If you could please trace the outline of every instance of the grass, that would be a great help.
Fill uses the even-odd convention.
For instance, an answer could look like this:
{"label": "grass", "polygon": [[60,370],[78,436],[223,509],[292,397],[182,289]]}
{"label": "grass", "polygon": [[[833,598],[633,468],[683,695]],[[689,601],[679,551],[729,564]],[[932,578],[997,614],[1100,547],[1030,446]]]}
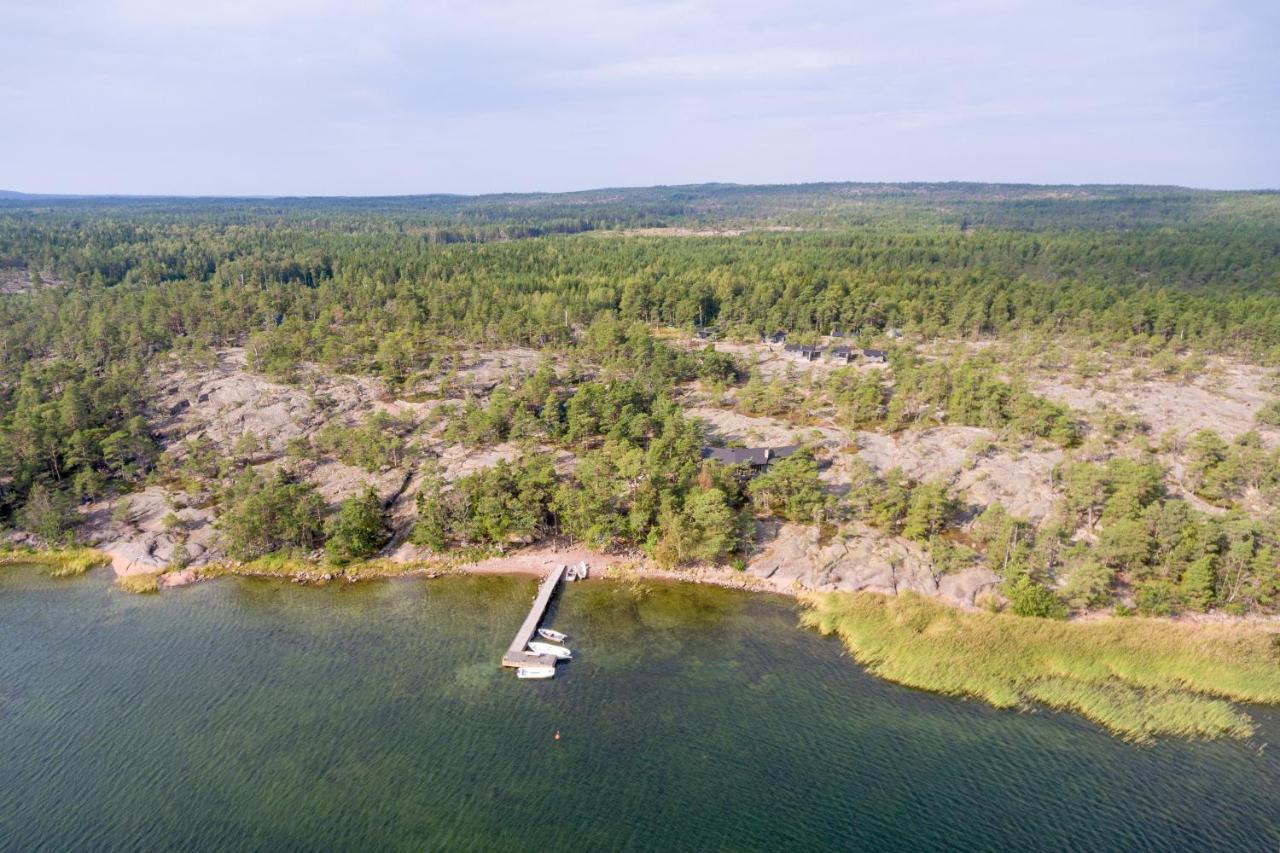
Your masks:
{"label": "grass", "polygon": [[1280,704],[1280,631],[1241,625],[1191,625],[1151,619],[1110,619],[1086,622],[1064,622],[961,610],[912,594],[890,597],[869,593],[834,593],[804,597],[804,624],[840,637],[855,660],[876,675],[901,684],[943,694],[975,697],[1001,708],[1041,706],[1077,713],[1118,735],[1139,742],[1166,735],[1207,738],[1251,736],[1254,722],[1235,702]]}
{"label": "grass", "polygon": [[21,563],[48,567],[50,576],[60,578],[79,576],[94,568],[107,565],[111,562],[110,556],[100,551],[90,548],[73,547],[35,551],[24,549],[0,553],[0,565]]}
{"label": "grass", "polygon": [[120,589],[133,594],[150,594],[159,592],[158,580],[160,572],[125,575],[118,577],[115,582]]}
{"label": "grass", "polygon": [[398,562],[384,558],[356,561],[340,565],[320,560],[315,560],[296,554],[283,551],[263,556],[243,563],[216,563],[202,567],[200,571],[203,577],[208,578],[232,574],[246,576],[290,578],[313,582],[335,579],[353,581],[397,576],[424,569],[447,570],[448,566],[444,564],[413,562]]}

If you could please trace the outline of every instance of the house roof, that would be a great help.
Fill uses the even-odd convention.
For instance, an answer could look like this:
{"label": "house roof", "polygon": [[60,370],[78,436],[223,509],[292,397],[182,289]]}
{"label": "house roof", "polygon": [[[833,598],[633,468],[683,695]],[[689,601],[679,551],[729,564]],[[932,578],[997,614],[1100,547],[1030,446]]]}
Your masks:
{"label": "house roof", "polygon": [[833,357],[840,357],[847,358],[855,354],[855,350],[853,348],[846,346],[839,346],[828,349],[828,354]]}
{"label": "house roof", "polygon": [[709,447],[703,449],[703,458],[708,458],[726,465],[748,464],[758,467],[762,467],[768,464],[770,452],[768,448],[719,448]]}
{"label": "house roof", "polygon": [[726,465],[733,465],[748,464],[754,467],[763,467],[774,461],[785,459],[800,449],[800,445],[790,445],[773,448],[727,448],[705,447],[702,451],[702,457],[716,461]]}
{"label": "house roof", "polygon": [[863,355],[868,358],[875,358],[882,359],[886,358],[887,354],[885,350],[875,349],[863,349]]}

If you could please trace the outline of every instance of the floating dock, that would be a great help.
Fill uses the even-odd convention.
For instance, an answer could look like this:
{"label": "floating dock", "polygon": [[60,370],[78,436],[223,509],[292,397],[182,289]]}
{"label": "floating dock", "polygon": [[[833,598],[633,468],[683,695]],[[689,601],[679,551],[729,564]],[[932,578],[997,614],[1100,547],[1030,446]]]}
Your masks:
{"label": "floating dock", "polygon": [[542,655],[528,650],[528,643],[532,640],[549,604],[550,600],[567,569],[566,565],[560,565],[551,571],[544,579],[539,588],[530,611],[502,659],[502,665],[506,667],[517,667],[533,665],[554,665],[557,659],[550,655]]}

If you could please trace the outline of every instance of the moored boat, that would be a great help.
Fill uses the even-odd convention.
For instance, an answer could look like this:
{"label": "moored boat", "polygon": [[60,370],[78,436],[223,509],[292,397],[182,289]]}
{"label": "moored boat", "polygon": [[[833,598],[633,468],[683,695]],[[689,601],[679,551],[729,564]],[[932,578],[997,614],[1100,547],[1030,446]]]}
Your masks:
{"label": "moored boat", "polygon": [[567,635],[563,633],[547,628],[540,628],[536,632],[544,639],[563,644],[567,639]]}
{"label": "moored boat", "polygon": [[520,679],[546,679],[555,677],[555,666],[534,666],[518,667],[516,676]]}
{"label": "moored boat", "polygon": [[565,647],[550,643],[534,641],[528,644],[529,649],[537,653],[542,654],[550,655],[558,659],[567,660],[571,658],[571,651]]}

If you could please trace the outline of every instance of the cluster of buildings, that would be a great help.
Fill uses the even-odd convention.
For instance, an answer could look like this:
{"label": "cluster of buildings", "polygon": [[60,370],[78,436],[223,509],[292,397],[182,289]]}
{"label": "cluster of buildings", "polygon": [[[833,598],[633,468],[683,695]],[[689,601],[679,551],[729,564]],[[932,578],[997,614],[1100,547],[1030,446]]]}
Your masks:
{"label": "cluster of buildings", "polygon": [[[864,349],[842,345],[826,347],[801,344],[786,344],[786,332],[779,331],[764,336],[763,342],[770,344],[782,344],[784,354],[803,361],[815,362],[824,357],[839,363],[850,364],[860,361],[868,363],[887,363],[887,351],[880,349]],[[698,340],[713,341],[718,339],[718,333],[713,327],[699,327],[695,333]],[[846,337],[838,326],[832,329],[830,337],[836,339]],[[895,329],[888,329],[885,334],[895,339],[901,337],[901,333]]]}
{"label": "cluster of buildings", "polygon": [[847,364],[852,364],[860,359],[868,363],[884,363],[888,360],[886,350],[874,349],[861,349],[845,346],[835,346],[826,349],[816,346],[797,344],[784,344],[784,353],[804,361],[813,362],[817,361],[825,355],[829,359]]}

